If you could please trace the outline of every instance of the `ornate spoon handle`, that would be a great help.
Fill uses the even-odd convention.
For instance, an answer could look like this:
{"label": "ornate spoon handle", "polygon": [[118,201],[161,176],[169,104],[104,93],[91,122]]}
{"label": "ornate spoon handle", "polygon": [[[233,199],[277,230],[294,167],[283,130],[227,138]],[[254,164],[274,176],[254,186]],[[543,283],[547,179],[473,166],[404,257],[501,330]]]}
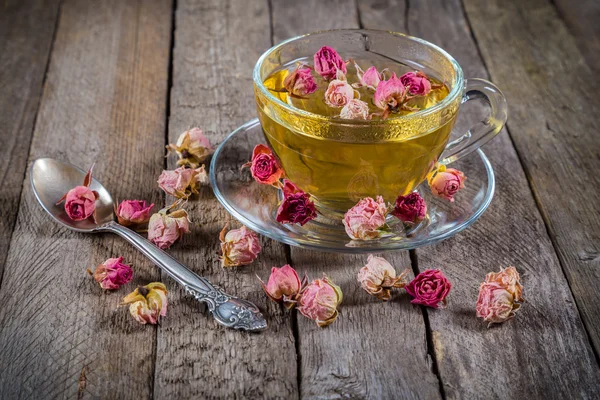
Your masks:
{"label": "ornate spoon handle", "polygon": [[165,252],[135,232],[113,221],[96,228],[100,231],[109,231],[117,234],[129,242],[143,254],[185,288],[186,292],[192,295],[199,301],[206,303],[209,310],[219,324],[231,328],[252,331],[264,330],[267,326],[266,321],[256,306],[252,303],[227,294],[219,287],[211,283],[205,278],[199,276]]}

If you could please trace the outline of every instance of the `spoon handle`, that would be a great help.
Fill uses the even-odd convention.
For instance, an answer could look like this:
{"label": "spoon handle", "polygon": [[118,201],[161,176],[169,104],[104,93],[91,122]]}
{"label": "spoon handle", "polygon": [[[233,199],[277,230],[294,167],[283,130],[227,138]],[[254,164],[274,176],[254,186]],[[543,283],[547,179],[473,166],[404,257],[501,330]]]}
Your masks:
{"label": "spoon handle", "polygon": [[253,331],[266,329],[266,321],[255,304],[227,294],[219,287],[211,283],[205,278],[199,276],[168,254],[134,231],[115,222],[112,221],[100,226],[98,230],[113,232],[125,239],[172,278],[184,287],[186,291],[198,300],[207,304],[208,308],[219,324],[232,328]]}

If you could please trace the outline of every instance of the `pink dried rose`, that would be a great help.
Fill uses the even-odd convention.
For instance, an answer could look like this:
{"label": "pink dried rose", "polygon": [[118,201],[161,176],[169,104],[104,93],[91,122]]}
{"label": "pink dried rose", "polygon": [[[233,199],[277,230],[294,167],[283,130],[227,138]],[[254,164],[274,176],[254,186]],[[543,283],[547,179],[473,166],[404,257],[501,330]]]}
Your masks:
{"label": "pink dried rose", "polygon": [[347,71],[346,64],[337,52],[337,51],[332,48],[327,46],[322,46],[315,54],[313,58],[315,71],[325,79],[330,80],[336,77],[337,70],[339,70],[345,74]]}
{"label": "pink dried rose", "polygon": [[402,109],[407,98],[407,90],[401,80],[396,77],[394,72],[390,78],[390,79],[381,81],[377,87],[374,96],[374,104],[383,111],[382,118],[387,118],[390,112],[397,112]]}
{"label": "pink dried rose", "polygon": [[465,175],[460,171],[452,168],[446,168],[443,164],[439,168],[428,176],[428,183],[433,194],[438,197],[447,199],[451,202],[454,202],[454,196],[459,190],[464,188],[464,182],[466,179]]}
{"label": "pink dried rose", "polygon": [[277,211],[276,220],[281,223],[287,223],[303,225],[317,217],[316,209],[314,203],[310,198],[310,195],[304,192],[291,182],[288,180],[284,180],[283,189],[284,198]]}
{"label": "pink dried rose", "polygon": [[196,127],[182,133],[178,138],[176,144],[170,144],[166,146],[168,151],[175,151],[179,158],[176,165],[189,167],[194,169],[199,167],[213,151],[209,141],[200,128]]}
{"label": "pink dried rose", "polygon": [[359,119],[366,120],[370,119],[369,108],[367,103],[361,100],[357,99],[351,99],[342,109],[340,113],[340,118],[347,119]]}
{"label": "pink dried rose", "polygon": [[305,66],[298,66],[293,72],[286,76],[283,83],[284,87],[288,93],[294,96],[302,97],[317,91],[317,85],[312,75],[309,67]]}
{"label": "pink dried rose", "polygon": [[192,168],[180,167],[174,170],[164,170],[159,177],[158,182],[159,187],[166,193],[177,198],[187,198],[193,194],[199,194],[198,189],[200,185],[207,182],[207,174],[203,166],[194,169]]}
{"label": "pink dried rose", "polygon": [[408,294],[412,297],[411,303],[418,304],[434,308],[438,308],[440,304],[444,306],[447,304],[446,298],[451,290],[451,284],[439,269],[430,269],[420,273],[409,283],[405,287]]}
{"label": "pink dried rose", "polygon": [[123,200],[118,206],[115,206],[115,211],[119,224],[126,226],[143,224],[149,221],[151,211],[154,206],[154,204],[147,205],[145,201],[141,200]]}
{"label": "pink dried rose", "polygon": [[123,257],[116,258],[109,258],[101,264],[97,266],[94,274],[89,268],[87,271],[91,276],[92,274],[97,283],[98,282],[103,289],[117,289],[121,286],[131,281],[133,276],[133,271],[130,266],[123,263]]}
{"label": "pink dried rose", "polygon": [[249,167],[253,177],[258,183],[279,186],[279,180],[284,176],[284,172],[269,147],[262,144],[257,144],[253,150],[251,161],[243,165],[242,168]]}
{"label": "pink dried rose", "polygon": [[227,224],[221,231],[219,236],[221,244],[221,248],[222,254],[220,258],[223,267],[228,267],[246,265],[251,264],[257,257],[261,250],[261,246],[260,241],[256,233],[243,226],[238,229],[234,229],[227,232]]}
{"label": "pink dried rose", "polygon": [[358,273],[357,279],[361,286],[365,291],[381,300],[386,301],[391,298],[391,294],[390,290],[393,288],[403,288],[406,284],[405,278],[409,271],[408,268],[397,276],[394,268],[388,261],[381,257],[369,255],[366,265]]}
{"label": "pink dried rose", "polygon": [[289,309],[295,306],[299,294],[304,286],[306,286],[306,277],[301,281],[297,273],[290,265],[287,264],[280,268],[272,267],[270,276],[266,285],[259,277],[263,289],[269,298],[270,298],[274,301],[283,303],[285,307]]}
{"label": "pink dried rose", "polygon": [[301,292],[298,301],[298,311],[306,317],[315,321],[319,327],[323,327],[332,323],[338,317],[338,307],[342,301],[343,296],[340,287],[336,285],[325,275],[322,279],[318,279],[313,281],[304,288]]}
{"label": "pink dried rose", "polygon": [[343,107],[349,103],[354,97],[354,90],[350,84],[349,85],[347,81],[339,79],[333,79],[329,84],[327,89],[325,93],[325,102],[328,106],[338,108]]}
{"label": "pink dried rose", "polygon": [[161,210],[151,216],[148,226],[148,239],[158,247],[162,249],[167,249],[185,233],[190,233],[188,215],[184,209],[172,210],[176,204]]}
{"label": "pink dried rose", "polygon": [[89,187],[92,181],[92,175],[93,165],[92,165],[85,176],[82,186],[77,186],[66,193],[56,204],[57,205],[65,201],[64,210],[71,220],[78,221],[84,220],[92,216],[95,222],[96,220],[96,216],[95,212],[96,208],[96,201],[99,197],[99,192],[89,189]]}
{"label": "pink dried rose", "polygon": [[355,67],[357,72],[357,77],[359,78],[359,82],[352,85],[354,88],[366,87],[374,91],[375,91],[379,83],[382,79],[382,74],[377,71],[376,67],[372,66],[365,71],[363,71],[359,65],[355,63]]}
{"label": "pink dried rose", "polygon": [[388,210],[382,196],[378,196],[376,200],[368,197],[361,200],[344,215],[343,221],[346,232],[350,238],[357,240],[368,240],[378,238],[381,234],[386,221],[386,215]]}
{"label": "pink dried rose", "polygon": [[425,218],[427,211],[427,207],[425,202],[418,192],[413,192],[405,196],[399,195],[396,200],[394,209],[390,212],[404,223],[409,225],[413,225],[420,222]]}
{"label": "pink dried rose", "polygon": [[515,301],[524,301],[522,294],[523,292],[523,287],[520,282],[520,276],[515,267],[511,266],[502,270],[496,273],[491,272],[486,275],[485,282],[494,282],[505,288],[513,296]]}
{"label": "pink dried rose", "polygon": [[426,75],[421,72],[417,71],[415,72],[408,72],[401,76],[400,80],[407,89],[410,95],[417,96],[426,96],[431,90],[432,86],[430,81]]}
{"label": "pink dried rose", "polygon": [[131,315],[141,324],[157,324],[160,317],[165,317],[166,315],[168,302],[167,297],[168,292],[164,284],[158,282],[154,282],[147,285],[138,287],[134,291],[123,298],[121,305],[129,304],[129,310]]}
{"label": "pink dried rose", "polygon": [[501,323],[513,318],[516,311],[520,308],[520,304],[504,285],[498,283],[494,281],[490,282],[482,282],[476,306],[476,315],[488,323],[488,327],[495,323]]}

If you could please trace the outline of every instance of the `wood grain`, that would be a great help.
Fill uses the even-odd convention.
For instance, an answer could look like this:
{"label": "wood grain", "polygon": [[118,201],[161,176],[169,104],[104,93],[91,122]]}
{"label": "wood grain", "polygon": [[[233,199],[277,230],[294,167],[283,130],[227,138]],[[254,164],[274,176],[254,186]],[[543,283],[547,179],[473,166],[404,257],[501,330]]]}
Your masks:
{"label": "wood grain", "polygon": [[42,86],[51,49],[52,40],[58,17],[59,1],[40,1],[36,0],[26,1],[15,0],[4,2],[0,7],[0,85],[2,92],[0,99],[0,171],[0,245],[0,284],[10,241],[15,223],[29,151],[34,122],[42,92]]}
{"label": "wood grain", "polygon": [[[320,278],[324,272],[343,289],[344,296],[340,316],[336,322],[326,328],[320,328],[313,322],[298,314],[298,345],[300,356],[301,398],[341,398],[364,399],[425,398],[430,399],[440,397],[437,377],[432,371],[427,348],[425,326],[421,310],[410,305],[405,294],[398,294],[389,302],[385,304],[371,297],[361,289],[355,275],[366,262],[367,256],[357,256],[323,253],[291,248],[291,258],[298,271],[306,270],[312,279]],[[338,28],[358,28],[358,17],[355,4],[340,1],[322,2],[314,0],[303,3],[303,7],[311,12],[294,12],[293,1],[273,1],[274,38],[276,43],[289,37],[318,30]],[[408,251],[384,254],[398,272],[411,267]]]}
{"label": "wood grain", "polygon": [[[259,335],[225,329],[215,323],[212,317],[201,312],[202,306],[176,286],[173,281],[168,280],[171,293],[170,316],[161,327],[158,337],[155,398],[275,398],[288,399],[297,397],[296,353],[290,315],[265,297],[255,274],[267,278],[271,267],[285,264],[284,246],[263,238],[263,250],[258,260],[248,266],[224,270],[218,261],[219,232],[230,217],[217,201],[209,188],[205,188],[198,198],[187,203],[193,231],[172,249],[172,254],[199,274],[233,294],[250,300],[262,309],[269,323],[269,329]],[[242,0],[181,1],[177,3],[169,128],[169,140],[174,143],[181,132],[194,126],[201,127],[215,146],[235,128],[256,116],[253,96],[252,69],[260,54],[270,47],[268,1],[247,2]],[[175,159],[169,158],[169,168],[175,168]],[[232,227],[240,227],[234,221]]]}
{"label": "wood grain", "polygon": [[[514,148],[504,130],[485,150],[494,166],[497,178],[497,193],[491,206],[477,223],[464,232],[438,245],[417,250],[419,269],[441,268],[454,284],[447,310],[427,310],[436,359],[447,398],[491,398],[592,397],[599,391],[599,372],[566,280],[546,231]],[[459,1],[429,1],[425,2],[410,2],[408,9],[390,2],[382,12],[380,2],[361,2],[361,18],[365,27],[395,28],[397,21],[404,17],[408,24],[408,33],[436,43],[451,53],[465,69],[466,77],[487,77],[487,73],[470,33],[469,28]],[[475,317],[474,307],[479,285],[486,273],[514,264],[522,274],[528,301],[516,319],[488,330],[483,322]],[[467,126],[481,116],[481,111],[466,105],[460,126]],[[476,160],[471,156],[456,167],[465,170]],[[483,177],[468,175],[467,182]]]}
{"label": "wood grain", "polygon": [[[106,235],[94,236],[74,233],[60,227],[49,219],[35,201],[27,178],[8,257],[0,300],[0,398],[148,398],[152,395],[153,361],[156,327],[140,325],[132,319],[126,308],[116,309],[122,297],[136,286],[159,278],[158,270],[122,240]],[[164,162],[163,155],[171,18],[171,2],[159,0],[139,2],[108,1],[99,3],[68,1],[62,4],[59,24],[44,91],[31,146],[30,161],[41,156],[49,156],[71,162],[84,168],[96,161],[95,176],[118,198],[140,198],[159,203],[161,196],[154,182]],[[105,292],[84,272],[108,258],[121,255],[134,267],[134,281],[117,292]]]}
{"label": "wood grain", "polygon": [[[504,90],[509,102],[511,116],[508,126],[558,256],[597,354],[600,349],[600,209],[596,203],[600,193],[600,179],[596,171],[600,170],[600,123],[597,117],[600,113],[600,101],[597,95],[600,85],[585,63],[572,37],[552,6],[545,1],[517,2],[488,2],[484,8],[477,2],[465,1],[465,7],[492,78]],[[506,29],[509,24],[517,29]],[[536,24],[528,23],[533,18]]]}

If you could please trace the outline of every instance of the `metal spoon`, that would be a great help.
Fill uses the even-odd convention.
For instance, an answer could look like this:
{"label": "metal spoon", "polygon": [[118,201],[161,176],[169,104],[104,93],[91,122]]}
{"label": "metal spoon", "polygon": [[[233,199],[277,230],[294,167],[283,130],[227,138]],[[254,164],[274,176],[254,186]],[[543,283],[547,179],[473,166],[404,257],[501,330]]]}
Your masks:
{"label": "metal spoon", "polygon": [[81,221],[73,221],[67,216],[63,205],[55,204],[66,192],[74,187],[82,184],[86,172],[72,165],[50,158],[39,158],[32,164],[30,176],[31,182],[36,197],[43,208],[53,219],[70,229],[85,233],[108,232],[116,233],[129,242],[176,281],[184,287],[186,291],[198,300],[207,304],[209,310],[219,324],[231,328],[252,331],[264,330],[267,326],[266,321],[255,304],[225,293],[221,288],[212,284],[206,279],[197,275],[169,255],[135,232],[115,222],[113,213],[114,203],[110,193],[94,178],[89,188],[98,192],[99,197],[96,203],[96,224],[91,218]]}

